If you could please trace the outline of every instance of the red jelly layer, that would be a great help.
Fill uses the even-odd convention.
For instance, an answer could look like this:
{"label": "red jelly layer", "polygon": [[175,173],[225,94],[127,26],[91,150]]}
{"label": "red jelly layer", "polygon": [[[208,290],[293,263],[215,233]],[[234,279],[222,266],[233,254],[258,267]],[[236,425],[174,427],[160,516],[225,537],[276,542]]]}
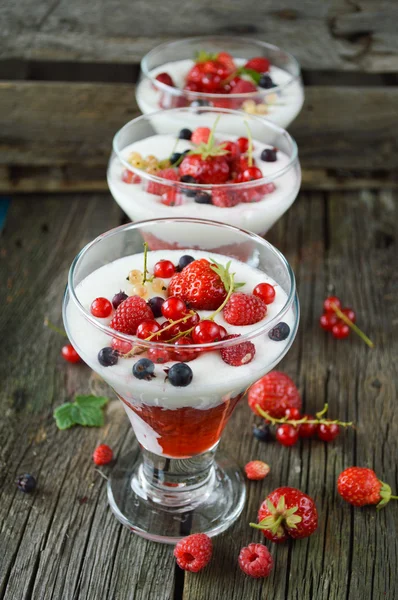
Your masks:
{"label": "red jelly layer", "polygon": [[134,406],[125,400],[121,398],[123,402],[151,427],[160,437],[156,440],[162,448],[164,454],[174,458],[180,458],[189,457],[204,452],[212,447],[220,438],[222,432],[234,408],[243,394],[235,397],[207,410],[200,410],[190,407],[185,407],[173,410],[165,409],[161,407],[144,405]]}

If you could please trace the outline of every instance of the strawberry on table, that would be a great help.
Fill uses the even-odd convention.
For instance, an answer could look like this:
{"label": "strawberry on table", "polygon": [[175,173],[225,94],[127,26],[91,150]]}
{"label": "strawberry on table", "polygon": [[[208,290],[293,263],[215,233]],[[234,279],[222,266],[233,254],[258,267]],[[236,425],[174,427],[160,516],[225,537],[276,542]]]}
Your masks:
{"label": "strawberry on table", "polygon": [[338,476],[337,487],[338,492],[342,498],[354,506],[359,507],[366,505],[377,505],[377,508],[381,508],[387,504],[391,499],[398,499],[398,496],[391,495],[391,487],[387,484],[379,480],[375,472],[369,468],[356,467],[354,466],[346,469]]}
{"label": "strawberry on table", "polygon": [[259,405],[261,409],[274,418],[281,418],[285,416],[286,409],[293,408],[301,409],[301,398],[298,390],[293,381],[284,373],[277,371],[273,371],[264,376],[250,387],[248,394],[248,403],[253,412],[257,414],[256,405]]}
{"label": "strawberry on table", "polygon": [[250,462],[245,465],[245,472],[248,479],[253,480],[261,480],[265,478],[269,474],[270,470],[269,465],[262,461],[258,460],[255,460]]}

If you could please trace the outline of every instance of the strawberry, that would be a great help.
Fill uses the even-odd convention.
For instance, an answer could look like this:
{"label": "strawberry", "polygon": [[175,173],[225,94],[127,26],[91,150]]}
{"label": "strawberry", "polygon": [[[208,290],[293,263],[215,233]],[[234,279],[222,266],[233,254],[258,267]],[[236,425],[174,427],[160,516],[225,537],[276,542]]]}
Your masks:
{"label": "strawberry", "polygon": [[168,296],[176,296],[180,298],[191,307],[198,310],[216,310],[222,303],[226,297],[227,293],[223,282],[219,275],[212,269],[211,264],[207,259],[200,259],[192,262],[185,267],[180,273],[176,273],[171,279],[169,284],[168,291]]}
{"label": "strawberry", "polygon": [[191,138],[191,142],[195,144],[207,143],[209,139],[211,132],[210,128],[206,127],[197,127],[193,132]]}
{"label": "strawberry", "polygon": [[188,154],[182,161],[179,167],[180,176],[186,176],[188,175],[194,177],[198,184],[221,184],[226,182],[229,177],[229,168],[227,160],[223,155],[217,156],[209,156],[205,158],[200,154]]}
{"label": "strawberry", "polygon": [[378,509],[384,506],[392,499],[398,499],[398,497],[391,494],[391,489],[389,485],[379,480],[375,472],[371,468],[351,467],[346,469],[338,476],[337,487],[338,492],[342,498],[354,506],[358,507],[377,504]]}
{"label": "strawberry", "polygon": [[113,451],[109,446],[105,444],[100,444],[95,450],[92,457],[95,464],[99,466],[107,464],[111,462],[113,458]]}
{"label": "strawberry", "polygon": [[281,418],[285,416],[286,409],[293,408],[301,409],[301,400],[299,392],[294,383],[286,374],[276,371],[272,371],[260,379],[251,386],[248,393],[248,403],[252,411],[257,414],[256,405],[259,405],[261,409],[275,418]]}
{"label": "strawberry", "polygon": [[260,73],[268,72],[270,67],[270,61],[267,59],[263,57],[255,57],[247,61],[247,62],[244,67],[246,69],[250,69],[256,71]]}
{"label": "strawberry", "polygon": [[247,478],[251,480],[262,480],[267,476],[270,471],[269,465],[259,460],[255,460],[246,464],[244,469],[246,474]]}
{"label": "strawberry", "polygon": [[236,82],[233,88],[231,88],[231,93],[235,94],[252,93],[257,91],[257,87],[252,83],[248,81],[241,79],[240,80]]}
{"label": "strawberry", "polygon": [[177,190],[173,188],[171,188],[161,195],[161,197],[160,202],[165,205],[170,206],[178,206],[182,204],[183,202],[183,195],[179,194]]}
{"label": "strawberry", "polygon": [[[247,341],[239,344],[221,349],[220,352],[222,360],[229,365],[238,367],[248,363],[252,361],[255,355],[256,350],[254,345],[251,341]],[[241,336],[238,333],[233,335],[228,335],[223,338],[225,340],[236,338]]]}
{"label": "strawberry", "polygon": [[212,204],[219,207],[223,208],[236,206],[239,202],[239,198],[237,194],[233,190],[219,189],[213,189],[212,194]]}
{"label": "strawberry", "polygon": [[169,74],[165,72],[158,74],[155,78],[158,82],[171,87],[175,87],[173,80]]}
{"label": "strawberry", "polygon": [[155,319],[154,318],[152,311],[144,299],[138,296],[130,296],[119,305],[110,323],[110,326],[117,331],[131,335],[135,335],[138,326],[142,321]]}
{"label": "strawberry", "polygon": [[[163,185],[157,182],[149,181],[147,185],[146,192],[160,196],[167,193],[170,189],[170,185]],[[167,169],[159,170],[156,174],[156,176],[162,178],[166,179],[170,181],[177,181],[178,177],[177,173],[174,169],[170,168],[165,168]]]}
{"label": "strawberry", "polygon": [[260,507],[258,514],[258,524],[249,524],[258,529],[262,530],[265,537],[274,542],[281,542],[286,540],[290,537],[294,539],[300,539],[311,536],[316,529],[318,524],[318,516],[316,507],[313,499],[296,488],[288,487],[280,487],[269,494]]}
{"label": "strawberry", "polygon": [[267,315],[267,305],[259,298],[251,294],[246,294],[242,292],[236,292],[232,294],[223,310],[223,314],[224,318],[229,324],[238,326],[254,324],[262,320]]}
{"label": "strawberry", "polygon": [[220,52],[217,56],[217,58],[218,62],[222,63],[231,73],[235,71],[236,70],[236,66],[232,56],[229,53],[225,52]]}

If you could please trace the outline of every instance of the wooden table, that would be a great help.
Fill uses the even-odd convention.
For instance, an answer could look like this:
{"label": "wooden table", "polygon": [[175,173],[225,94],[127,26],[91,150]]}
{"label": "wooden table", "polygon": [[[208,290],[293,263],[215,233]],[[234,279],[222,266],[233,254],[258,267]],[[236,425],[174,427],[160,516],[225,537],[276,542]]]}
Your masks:
{"label": "wooden table", "polygon": [[[296,341],[280,367],[298,382],[306,410],[312,413],[328,401],[331,416],[356,421],[357,427],[329,445],[316,441],[302,441],[293,449],[258,442],[251,434],[254,417],[243,399],[228,425],[221,444],[242,466],[254,457],[267,460],[272,472],[264,482],[248,482],[246,508],[234,527],[214,540],[214,560],[202,574],[185,574],[176,568],[171,547],[148,542],[135,536],[117,522],[107,505],[105,480],[94,467],[90,455],[99,441],[112,445],[117,456],[136,443],[120,402],[112,399],[106,412],[106,425],[101,429],[76,428],[63,432],[57,430],[52,415],[54,408],[80,392],[111,393],[87,367],[66,364],[59,355],[62,339],[42,325],[45,317],[61,326],[61,302],[69,265],[76,252],[96,235],[122,222],[124,217],[108,194],[13,197],[0,243],[1,294],[0,393],[0,600],[179,600],[285,599],[290,600],[376,600],[397,598],[398,530],[398,506],[392,504],[377,513],[373,508],[353,509],[336,495],[336,478],[344,468],[353,464],[374,467],[380,477],[397,490],[398,421],[395,388],[397,377],[397,275],[394,266],[397,250],[397,206],[391,191],[302,192],[298,200],[267,236],[285,254],[295,270],[302,309],[301,323]],[[276,565],[268,581],[251,580],[239,571],[236,560],[241,547],[263,537],[248,526],[265,494],[284,483],[298,487],[315,498],[320,515],[318,532],[309,539],[271,548]],[[355,336],[339,343],[323,332],[317,324],[324,296],[334,291],[357,310],[358,322],[376,342],[372,351]],[[19,492],[14,485],[15,476],[26,471],[36,475],[39,487],[31,496]]]}

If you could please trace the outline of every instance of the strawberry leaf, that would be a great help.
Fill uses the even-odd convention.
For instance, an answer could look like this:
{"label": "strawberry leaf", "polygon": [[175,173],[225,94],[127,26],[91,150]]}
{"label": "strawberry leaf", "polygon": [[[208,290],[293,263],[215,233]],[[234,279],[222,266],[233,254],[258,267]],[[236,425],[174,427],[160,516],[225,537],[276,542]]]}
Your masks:
{"label": "strawberry leaf", "polygon": [[203,50],[202,50],[195,52],[195,62],[198,63],[210,61],[217,60],[218,54],[216,53],[209,53]]}
{"label": "strawberry leaf", "polygon": [[105,397],[99,397],[92,395],[84,396],[80,395],[75,397],[75,402],[70,403],[66,403],[56,408],[54,412],[54,416],[57,427],[61,430],[69,429],[75,425],[94,427],[101,427],[104,423],[104,415],[102,409],[109,400]]}
{"label": "strawberry leaf", "polygon": [[232,291],[245,285],[245,283],[235,283],[234,278],[235,273],[230,272],[231,261],[228,261],[225,267],[213,259],[209,259],[212,261],[211,268],[220,278],[227,292],[230,292],[232,286]]}

